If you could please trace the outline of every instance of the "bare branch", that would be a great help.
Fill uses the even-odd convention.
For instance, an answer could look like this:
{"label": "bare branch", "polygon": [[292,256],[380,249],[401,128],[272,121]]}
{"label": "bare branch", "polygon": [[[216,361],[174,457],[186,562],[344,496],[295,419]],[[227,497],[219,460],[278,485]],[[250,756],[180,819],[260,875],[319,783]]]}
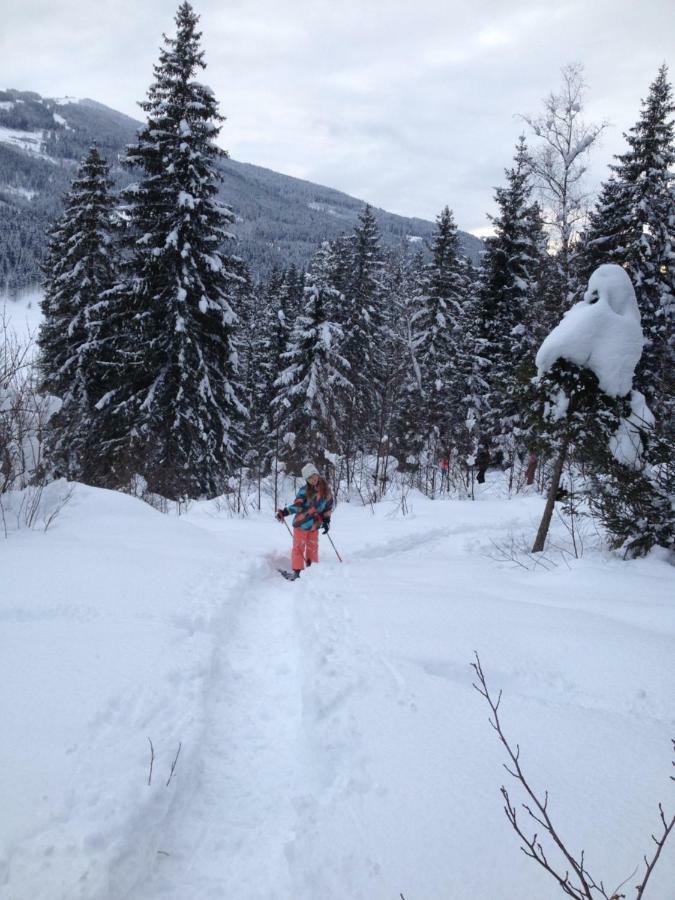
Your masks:
{"label": "bare branch", "polygon": [[149,772],[147,784],[150,786],[152,777],[154,761],[155,756],[153,744],[149,736],[147,739],[149,743],[150,747],[150,759]]}
{"label": "bare branch", "polygon": [[675,813],[669,821],[666,821],[666,817],[661,803],[659,803],[659,808],[660,818],[663,825],[663,832],[660,838],[652,837],[656,845],[653,857],[649,860],[643,856],[646,867],[645,877],[637,889],[637,895],[636,900],[641,900],[649,880],[663,848],[670,834],[675,827]]}
{"label": "bare branch", "polygon": [[177,752],[173,761],[171,765],[170,772],[166,785],[168,787],[169,784],[173,777],[178,759],[181,749],[182,744],[183,743],[179,742]]}
{"label": "bare branch", "polygon": [[[478,654],[475,650],[475,662],[470,663],[478,679],[472,685],[481,696],[485,698],[491,710],[490,723],[496,731],[511,762],[503,767],[523,788],[532,802],[521,805],[531,821],[537,823],[553,842],[569,865],[564,874],[549,862],[537,832],[530,837],[520,824],[515,806],[511,801],[506,787],[502,785],[500,790],[504,801],[504,812],[509,822],[521,841],[521,850],[530,858],[534,860],[555,879],[565,894],[578,900],[595,900],[599,897],[608,900],[620,900],[626,896],[618,892],[634,875],[636,870],[608,895],[603,881],[597,882],[586,868],[585,853],[582,849],[578,860],[569,850],[557,831],[548,813],[549,795],[546,790],[542,800],[535,794],[524,773],[520,763],[520,748],[517,744],[515,750],[503,732],[497,708],[503,694],[495,701],[488,687]],[[656,848],[651,859],[643,857],[646,868],[645,876],[641,885],[637,886],[637,900],[641,900],[647,884],[669,835],[675,828],[675,815],[668,821],[660,803],[659,813],[663,831],[659,837],[652,835]],[[570,880],[570,870],[576,880],[577,884]],[[675,739],[672,745],[675,751]]]}

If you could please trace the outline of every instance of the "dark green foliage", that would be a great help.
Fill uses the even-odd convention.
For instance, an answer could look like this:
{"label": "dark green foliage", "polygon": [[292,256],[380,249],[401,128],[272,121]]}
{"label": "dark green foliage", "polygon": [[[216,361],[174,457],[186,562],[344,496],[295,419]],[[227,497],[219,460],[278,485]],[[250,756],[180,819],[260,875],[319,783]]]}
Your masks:
{"label": "dark green foliage", "polygon": [[548,292],[548,279],[553,268],[546,252],[546,242],[539,206],[531,200],[532,184],[525,140],[521,137],[516,149],[514,166],[506,171],[506,186],[496,189],[496,200],[499,212],[493,219],[496,235],[488,239],[479,294],[477,317],[478,334],[482,341],[482,356],[490,361],[485,373],[488,388],[483,418],[484,440],[506,461],[527,450],[527,431],[523,423],[527,410],[526,386],[535,373],[534,358],[537,348],[547,329],[545,298]]}
{"label": "dark green foliage", "polygon": [[618,428],[620,418],[630,416],[630,402],[628,398],[613,398],[603,392],[599,387],[597,376],[590,368],[580,367],[565,359],[560,359],[531,386],[530,421],[532,428],[531,448],[551,458],[558,456],[562,448],[566,447],[569,458],[590,464],[595,459],[601,467],[606,462],[610,438]]}
{"label": "dark green foliage", "polygon": [[272,405],[283,432],[279,455],[290,463],[291,469],[297,470],[305,459],[323,459],[325,451],[336,452],[340,397],[351,391],[349,366],[340,349],[343,343],[343,330],[331,318],[338,292],[325,281],[325,268],[320,250],[316,264],[306,278],[302,309],[296,317],[288,339],[288,348],[282,356],[285,366],[275,382],[276,394]]}
{"label": "dark green foliage", "polygon": [[673,96],[667,68],[664,64],[651,86],[638,121],[625,136],[628,148],[612,167],[613,174],[604,186],[583,241],[578,263],[582,276],[587,277],[600,262],[615,262],[625,267],[635,288],[646,342],[642,358],[636,373],[636,387],[644,393],[657,419],[658,427],[665,430],[671,440],[675,439],[675,334],[675,267],[672,260],[675,213],[675,133]]}
{"label": "dark green foliage", "polygon": [[50,465],[57,475],[87,481],[94,480],[99,461],[97,444],[92,439],[91,425],[96,406],[106,389],[107,374],[103,367],[102,322],[106,314],[106,294],[114,284],[115,270],[112,236],[113,203],[110,193],[109,168],[94,146],[79,168],[65,202],[65,212],[52,230],[45,267],[45,296],[42,304],[44,319],[39,338],[42,390],[59,398],[61,402],[60,408],[48,422],[47,449]]}
{"label": "dark green foliage", "polygon": [[464,325],[461,315],[467,292],[465,262],[461,255],[457,230],[451,210],[446,206],[438,217],[436,229],[431,247],[431,260],[424,268],[413,288],[412,311],[410,321],[412,364],[408,370],[403,392],[403,407],[401,411],[402,440],[406,456],[418,460],[422,452],[435,462],[448,456],[453,442],[452,429],[456,407],[452,402],[452,394],[456,392],[460,342]]}
{"label": "dark green foliage", "polygon": [[634,468],[621,464],[608,456],[603,471],[595,477],[590,506],[598,516],[610,536],[613,549],[621,549],[627,558],[645,556],[654,546],[675,549],[675,510],[673,504],[675,493],[675,453],[672,445],[653,433],[645,432],[643,438],[646,448],[641,468]]}
{"label": "dark green foliage", "polygon": [[101,405],[102,452],[122,477],[128,477],[128,467],[145,478],[151,490],[171,498],[219,494],[228,474],[241,459],[242,422],[245,412],[239,394],[235,341],[236,303],[244,278],[239,265],[224,254],[233,214],[217,200],[219,177],[216,162],[223,153],[215,143],[223,119],[211,90],[193,79],[204,66],[196,15],[188,3],[182,3],[176,16],[177,38],[166,38],[146,101],[141,104],[149,119],[128,151],[124,164],[140,173],[140,181],[123,192],[123,208],[129,223],[126,237],[127,255],[123,283],[112,299],[111,319],[119,324],[113,364],[119,367],[113,388]]}

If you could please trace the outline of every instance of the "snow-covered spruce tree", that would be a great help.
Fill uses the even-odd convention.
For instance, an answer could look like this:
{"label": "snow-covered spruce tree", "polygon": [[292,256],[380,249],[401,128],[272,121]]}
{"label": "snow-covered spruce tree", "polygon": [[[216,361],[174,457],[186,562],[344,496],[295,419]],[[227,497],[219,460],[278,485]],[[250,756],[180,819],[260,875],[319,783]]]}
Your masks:
{"label": "snow-covered spruce tree", "polygon": [[258,351],[260,386],[259,397],[252,411],[255,431],[259,434],[260,450],[265,460],[264,470],[269,471],[271,466],[276,473],[282,456],[284,431],[283,422],[283,408],[272,403],[278,392],[276,384],[278,378],[289,365],[284,355],[289,347],[290,336],[295,318],[300,313],[297,287],[298,275],[296,269],[273,271],[261,289],[261,318],[257,327],[259,338]]}
{"label": "snow-covered spruce tree", "polygon": [[599,262],[615,262],[625,267],[635,287],[646,342],[642,358],[636,373],[636,385],[645,395],[657,418],[657,430],[672,442],[675,437],[675,349],[674,345],[675,297],[675,266],[673,260],[675,221],[675,106],[667,68],[664,64],[651,86],[638,121],[625,136],[629,149],[617,158],[610,180],[605,184],[584,238],[580,264],[581,273],[587,276]]}
{"label": "snow-covered spruce tree", "polygon": [[239,477],[263,477],[267,464],[265,434],[262,430],[261,406],[264,389],[264,378],[262,366],[265,340],[265,308],[262,293],[254,284],[247,265],[241,258],[231,257],[229,261],[232,273],[236,273],[238,279],[232,283],[231,304],[237,310],[238,326],[233,337],[233,344],[238,358],[238,382],[240,386],[240,398],[248,414],[243,421],[240,444],[240,457],[242,465]]}
{"label": "snow-covered spruce tree", "polygon": [[337,292],[321,278],[322,259],[319,250],[318,271],[310,271],[305,278],[304,304],[302,312],[296,317],[290,334],[288,348],[283,357],[288,364],[274,383],[278,391],[271,406],[278,411],[279,426],[282,433],[280,455],[290,463],[291,468],[298,469],[305,460],[323,458],[326,451],[333,453],[337,446],[337,402],[339,397],[350,391],[349,364],[341,354],[340,347],[343,342],[342,328],[329,317]]}
{"label": "snow-covered spruce tree", "polygon": [[407,408],[414,421],[420,404],[413,402],[406,404],[406,382],[409,377],[413,360],[412,347],[413,338],[412,323],[414,300],[423,267],[423,259],[420,250],[412,252],[408,241],[385,252],[385,262],[383,288],[386,300],[382,312],[382,350],[380,364],[374,377],[374,412],[371,442],[375,456],[375,467],[373,473],[373,496],[380,497],[385,493],[391,476],[393,457],[397,457],[395,465],[405,458],[399,438],[399,425],[403,420],[401,407]]}
{"label": "snow-covered spruce tree", "polygon": [[496,233],[486,241],[477,313],[484,357],[491,363],[487,374],[488,392],[484,406],[482,443],[496,451],[504,461],[513,461],[514,457],[525,450],[527,439],[523,424],[527,401],[527,387],[534,372],[534,350],[545,323],[542,282],[549,263],[546,251],[546,243],[539,206],[531,200],[532,188],[526,141],[521,136],[516,148],[514,166],[506,171],[507,185],[496,190],[497,215],[491,219]]}
{"label": "snow-covered spruce tree", "polygon": [[485,341],[480,333],[478,292],[479,275],[467,259],[463,273],[464,283],[463,295],[455,310],[454,321],[454,337],[452,349],[452,376],[448,401],[450,409],[450,454],[448,458],[448,477],[460,476],[472,497],[473,476],[481,449],[481,437],[484,433],[483,420],[488,385],[486,380],[490,362],[485,355]]}
{"label": "snow-covered spruce tree", "polygon": [[401,467],[416,473],[419,469],[420,459],[425,439],[422,376],[417,357],[415,318],[426,263],[420,250],[406,262],[400,273],[399,300],[397,315],[396,331],[401,353],[401,380],[394,417],[395,449]]}
{"label": "snow-covered spruce tree", "polygon": [[50,231],[48,249],[44,265],[44,298],[42,305],[44,320],[39,332],[41,390],[60,398],[60,408],[49,420],[46,438],[47,463],[54,474],[74,480],[91,481],[98,469],[98,448],[92,434],[92,420],[96,413],[95,405],[105,391],[106,378],[101,353],[102,323],[107,311],[106,295],[116,280],[112,235],[113,201],[110,192],[109,166],[93,145],[79,167],[64,203],[64,212]]}
{"label": "snow-covered spruce tree", "polygon": [[281,299],[281,305],[285,308],[287,317],[290,322],[303,310],[305,282],[304,272],[299,270],[295,264],[291,264],[283,273],[283,279],[281,287],[282,298]]}
{"label": "snow-covered spruce tree", "polygon": [[340,450],[347,463],[347,482],[351,480],[355,449],[371,447],[377,441],[373,426],[377,421],[377,387],[384,354],[384,265],[377,223],[371,207],[365,206],[350,242],[340,242],[337,247],[340,256],[335,260],[335,267],[345,278],[344,299],[337,323],[343,327],[344,339],[341,351],[352,372],[350,387],[339,399],[342,420],[340,424]]}
{"label": "snow-covered spruce tree", "polygon": [[538,440],[555,463],[545,510],[533,548],[533,553],[543,550],[564,465],[567,460],[584,464],[602,480],[618,468],[640,470],[644,468],[644,445],[640,433],[650,430],[653,420],[642,394],[632,389],[633,376],[641,355],[643,342],[639,311],[633,287],[624,269],[614,264],[604,264],[590,278],[584,299],[573,307],[542,343],[536,357],[539,379]]}
{"label": "snow-covered spruce tree", "polygon": [[408,422],[403,441],[411,458],[417,458],[417,465],[423,462],[432,474],[431,480],[424,478],[425,486],[433,492],[436,486],[434,477],[438,463],[450,455],[452,441],[451,430],[452,415],[451,394],[456,360],[457,318],[461,309],[466,289],[465,268],[460,252],[459,238],[452,213],[446,205],[438,217],[431,248],[432,259],[425,269],[415,292],[414,303],[415,310],[411,320],[413,361],[405,395],[404,415]]}
{"label": "snow-covered spruce tree", "polygon": [[655,545],[675,550],[675,462],[672,444],[652,427],[653,419],[639,406],[631,414],[621,428],[623,440],[628,433],[631,445],[642,445],[639,453],[622,463],[609,453],[603,470],[594,474],[594,489],[590,497],[591,508],[604,525],[614,549],[621,549],[627,558],[644,556]]}
{"label": "snow-covered spruce tree", "polygon": [[240,459],[241,422],[245,412],[241,402],[233,334],[237,317],[232,305],[240,275],[224,251],[234,215],[216,199],[221,177],[215,164],[225,153],[214,143],[223,120],[211,90],[194,79],[199,70],[205,68],[196,12],[184,1],[176,12],[176,38],[165,38],[148,97],[141,105],[148,118],[134,145],[128,148],[124,164],[140,173],[139,181],[123,193],[124,212],[128,220],[129,252],[123,289],[116,300],[127,330],[120,338],[120,354],[141,350],[135,366],[107,396],[101,414],[116,423],[107,446],[118,456],[128,455],[130,472],[117,474],[119,479],[137,472],[146,478],[150,490],[172,498],[218,494],[228,473]]}

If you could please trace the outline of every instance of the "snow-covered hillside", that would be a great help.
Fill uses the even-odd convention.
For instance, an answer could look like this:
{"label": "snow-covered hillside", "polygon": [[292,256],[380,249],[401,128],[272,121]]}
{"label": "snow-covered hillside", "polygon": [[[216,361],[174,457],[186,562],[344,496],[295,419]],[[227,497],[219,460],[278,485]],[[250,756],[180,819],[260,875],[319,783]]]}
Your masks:
{"label": "snow-covered hillside", "polygon": [[[342,565],[322,538],[322,563],[288,584],[275,569],[287,563],[288,534],[270,512],[232,520],[210,503],[194,504],[186,516],[164,516],[130,496],[79,486],[48,530],[13,530],[0,544],[0,705],[4,716],[0,736],[0,896],[5,900],[272,900],[496,900],[548,900],[559,896],[559,888],[521,853],[501,809],[504,754],[487,720],[488,707],[472,687],[472,652],[478,650],[491,688],[504,690],[501,717],[536,788],[550,791],[550,812],[575,851],[585,848],[588,868],[612,887],[632,873],[658,826],[658,801],[672,807],[671,754],[675,644],[673,569],[660,554],[627,563],[588,547],[585,556],[532,572],[495,561],[495,546],[524,531],[531,537],[543,503],[539,498],[498,499],[493,484],[478,502],[411,500],[407,517],[392,502],[369,508],[340,504],[330,531],[344,558]],[[675,881],[675,845],[670,844],[652,877],[651,900],[671,900]],[[47,508],[65,493],[64,483],[48,488]],[[149,786],[150,739],[155,750]]]}

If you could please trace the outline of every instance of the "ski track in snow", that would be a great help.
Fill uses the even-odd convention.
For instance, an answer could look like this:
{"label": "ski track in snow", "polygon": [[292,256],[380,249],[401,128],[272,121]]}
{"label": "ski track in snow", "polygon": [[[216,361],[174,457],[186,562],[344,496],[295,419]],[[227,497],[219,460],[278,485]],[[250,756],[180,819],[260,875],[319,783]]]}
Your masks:
{"label": "ski track in snow", "polygon": [[[205,690],[205,728],[200,743],[199,771],[191,779],[192,785],[171,808],[157,838],[161,846],[148,862],[145,875],[124,895],[129,900],[196,900],[234,896],[255,900],[281,900],[292,897],[339,897],[348,886],[351,899],[373,897],[371,886],[378,879],[380,867],[363,849],[366,836],[359,818],[359,800],[370,788],[367,761],[359,751],[359,734],[349,699],[367,689],[366,671],[383,663],[356,639],[338,593],[317,597],[308,578],[289,586],[265,565],[223,599],[224,614],[215,622],[215,651]],[[337,846],[356,830],[360,840],[351,840],[335,858],[325,858],[325,845]]]}
{"label": "ski track in snow", "polygon": [[[476,733],[490,743],[484,711],[473,697],[467,652],[477,622],[490,657],[490,680],[518,707],[547,723],[569,706],[571,723],[591,714],[601,733],[618,733],[633,718],[635,735],[645,728],[644,747],[654,743],[669,715],[662,701],[643,691],[615,700],[611,674],[594,685],[566,672],[535,647],[523,663],[517,643],[498,657],[502,629],[494,609],[521,627],[524,648],[540,626],[561,631],[562,649],[575,614],[583,617],[590,647],[595,630],[607,628],[618,647],[644,640],[644,653],[656,646],[648,625],[641,635],[639,617],[578,608],[554,594],[550,603],[503,593],[497,576],[492,583],[475,579],[476,558],[467,557],[466,544],[485,532],[507,534],[525,522],[514,517],[422,530],[403,522],[404,534],[351,549],[344,566],[324,565],[307,571],[298,582],[288,583],[277,574],[278,556],[244,556],[228,570],[214,562],[194,581],[176,612],[160,625],[169,629],[169,664],[162,682],[152,679],[111,697],[89,725],[89,745],[59,812],[38,819],[32,832],[10,847],[5,867],[0,860],[0,898],[11,900],[386,900],[404,894],[417,900],[468,900],[479,895],[480,876],[453,843],[457,821],[450,798],[470,783],[472,806],[458,814],[471,843],[484,839],[485,808],[498,819],[499,747],[490,745],[487,756],[495,761],[488,783],[483,760],[471,758]],[[372,579],[415,599],[420,569],[437,565],[452,571],[453,583],[441,596],[450,621],[457,623],[457,646],[451,645],[455,628],[439,634],[439,657],[414,634],[388,639],[389,619],[381,618],[384,636],[377,647],[362,625],[380,610]],[[423,815],[429,770],[438,775],[439,804],[448,810],[447,820],[431,840],[390,843],[391,828],[416,830],[408,815]],[[0,617],[12,622],[68,619],[86,625],[96,614],[92,607],[67,602],[32,611],[10,606]],[[495,869],[519,865],[517,845],[508,837],[494,845]],[[446,715],[463,723],[447,746],[437,725],[451,696],[455,706]],[[156,754],[152,786],[146,786],[150,750],[139,736],[152,738]],[[399,556],[394,577],[371,563]],[[172,783],[165,783],[180,740],[181,751]],[[418,771],[399,772],[397,765],[414,760]],[[373,734],[383,731],[378,760]],[[529,867],[513,883],[529,884]],[[432,595],[444,581],[431,577]],[[556,896],[551,885],[538,898]],[[589,728],[589,742],[602,745]],[[452,886],[462,864],[462,881]]]}

